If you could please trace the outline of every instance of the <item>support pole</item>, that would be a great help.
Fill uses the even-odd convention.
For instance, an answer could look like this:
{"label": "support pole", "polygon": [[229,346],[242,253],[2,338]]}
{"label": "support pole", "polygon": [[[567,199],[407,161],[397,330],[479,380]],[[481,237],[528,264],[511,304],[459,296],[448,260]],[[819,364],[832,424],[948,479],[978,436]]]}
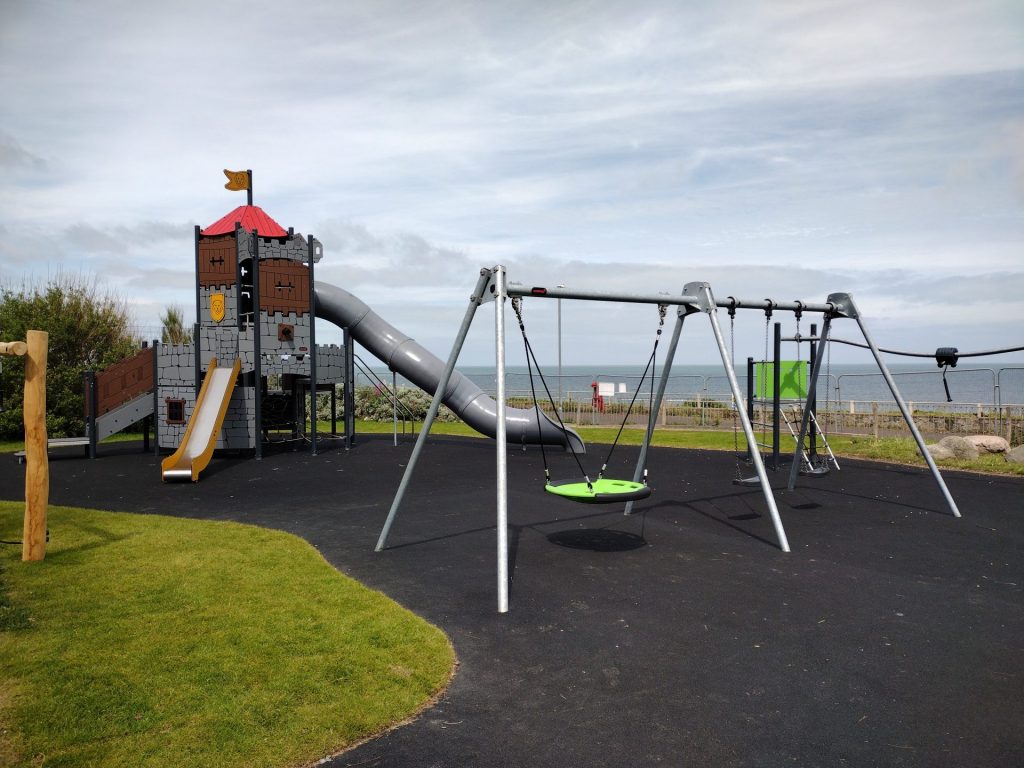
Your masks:
{"label": "support pole", "polygon": [[773,352],[773,388],[772,411],[773,415],[772,436],[772,471],[778,471],[780,464],[780,426],[781,416],[780,412],[781,366],[781,323],[777,322],[774,325]]}
{"label": "support pole", "polygon": [[344,363],[344,383],[343,414],[345,434],[345,451],[350,450],[355,440],[355,368],[354,361],[355,357],[354,348],[355,341],[352,337],[350,329],[346,327],[343,331]]}
{"label": "support pole", "polygon": [[84,373],[84,381],[86,412],[86,419],[89,442],[87,449],[87,457],[94,460],[97,456],[98,440],[97,417],[97,400],[96,371],[89,370]]}
{"label": "support pole", "polygon": [[[654,402],[651,407],[645,438],[642,444],[632,482],[640,482],[645,470],[648,451],[655,427],[658,414],[663,400],[683,325],[686,315],[693,311],[690,305],[679,306],[677,319],[666,355]],[[632,512],[634,501],[627,501],[624,510],[624,514],[629,516]]]}
{"label": "support pole", "polygon": [[[436,417],[476,311],[482,301],[484,292],[492,274],[490,270],[482,270],[454,343],[443,373],[439,382],[416,442],[376,545],[375,551],[380,552],[385,548],[388,535],[401,503],[433,422]],[[346,337],[346,347],[350,349],[351,339]],[[347,383],[346,398],[348,400],[348,388],[353,385]],[[346,404],[346,418],[349,411]]]}
{"label": "support pole", "polygon": [[315,329],[317,313],[314,268],[315,257],[314,238],[310,234],[307,238],[308,271],[310,303],[310,417],[311,429],[311,455],[317,455],[318,449],[318,416],[317,401],[318,383],[316,334]]}
{"label": "support pole", "polygon": [[[257,229],[251,231],[252,257],[251,263],[253,312],[251,327],[253,335],[253,345],[254,425],[254,458],[261,461],[263,457],[262,434],[262,360],[261,337],[263,325],[261,315],[261,307],[259,235]],[[251,195],[251,183],[249,191]],[[197,377],[197,386],[199,381]]]}
{"label": "support pole", "polygon": [[[755,366],[753,357],[747,357],[746,366],[746,378],[747,388],[746,411],[748,420],[753,422],[755,415],[755,403],[757,402],[755,380]],[[756,450],[760,450],[759,446],[753,443],[748,442],[747,447],[748,460],[752,461],[751,454]],[[739,410],[740,406],[740,402],[735,402],[736,409]]]}
{"label": "support pole", "polygon": [[497,537],[497,561],[498,613],[508,612],[508,534],[507,511],[507,466],[506,409],[505,330],[504,315],[506,296],[506,272],[504,266],[499,265],[494,269],[495,303],[496,369],[496,412],[497,420],[496,431],[497,517],[496,521]]}
{"label": "support pole", "polygon": [[48,333],[29,329],[26,336],[27,346],[25,370],[23,416],[25,432],[26,470],[25,492],[26,506],[24,521],[22,561],[42,561],[45,556],[49,486],[48,445],[45,421],[46,407],[46,375],[48,351]]}
{"label": "support pole", "polygon": [[[717,310],[710,286],[706,283],[692,283],[684,287],[684,293],[691,294],[698,293],[700,309],[708,314],[719,350],[727,375],[735,403],[741,402],[742,398],[740,389],[717,317]],[[788,541],[768,478],[764,464],[759,451],[751,451],[751,457],[757,473],[773,524],[780,549],[784,552],[790,552]],[[751,423],[744,409],[737,408],[748,444],[752,446],[756,444],[756,440]]]}
{"label": "support pole", "polygon": [[[809,430],[810,439],[809,444],[809,458],[813,466],[817,457],[817,440],[816,413],[817,409],[816,386],[815,380],[815,386],[808,389],[807,407],[815,414],[815,420],[810,423]],[[811,339],[809,343],[809,352],[811,368],[813,371],[817,357],[817,324],[811,324],[810,329],[810,333]]]}

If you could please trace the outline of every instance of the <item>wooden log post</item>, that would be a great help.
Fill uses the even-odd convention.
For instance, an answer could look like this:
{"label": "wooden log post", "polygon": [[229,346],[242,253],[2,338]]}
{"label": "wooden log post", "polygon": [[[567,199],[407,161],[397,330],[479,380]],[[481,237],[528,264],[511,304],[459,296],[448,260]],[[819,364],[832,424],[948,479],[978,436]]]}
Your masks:
{"label": "wooden log post", "polygon": [[26,362],[23,417],[25,429],[26,463],[26,510],[24,524],[22,561],[37,561],[45,558],[49,486],[48,445],[45,419],[46,411],[46,379],[48,348],[48,332],[29,330],[26,337],[28,349]]}
{"label": "wooden log post", "polygon": [[46,332],[30,330],[27,334],[27,342],[0,342],[0,354],[26,356],[23,411],[25,434],[26,480],[26,509],[24,519],[22,561],[40,561],[45,557],[47,511],[49,487],[49,478],[46,428],[45,424],[46,402],[46,373],[48,349],[48,336]]}

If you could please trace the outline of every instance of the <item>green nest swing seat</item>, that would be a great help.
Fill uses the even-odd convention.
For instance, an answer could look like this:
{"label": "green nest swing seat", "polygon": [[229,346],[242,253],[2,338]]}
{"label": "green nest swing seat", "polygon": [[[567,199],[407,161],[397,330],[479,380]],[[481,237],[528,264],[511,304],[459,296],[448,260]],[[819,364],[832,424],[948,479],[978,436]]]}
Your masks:
{"label": "green nest swing seat", "polygon": [[599,478],[589,483],[585,480],[571,479],[547,482],[545,486],[545,491],[579,503],[612,503],[641,500],[650,496],[653,491],[650,487],[642,483],[625,480],[605,478]]}

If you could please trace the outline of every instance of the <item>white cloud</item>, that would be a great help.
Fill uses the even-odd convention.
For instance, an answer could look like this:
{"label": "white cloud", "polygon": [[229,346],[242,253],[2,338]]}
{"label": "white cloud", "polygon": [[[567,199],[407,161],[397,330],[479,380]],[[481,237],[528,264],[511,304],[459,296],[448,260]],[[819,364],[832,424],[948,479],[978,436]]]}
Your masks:
{"label": "white cloud", "polygon": [[[144,324],[170,301],[191,308],[192,223],[209,224],[240,201],[220,188],[219,168],[254,168],[256,201],[282,224],[317,235],[326,246],[319,276],[345,286],[443,346],[454,332],[479,266],[503,262],[526,278],[641,289],[705,278],[721,293],[817,298],[831,290],[853,290],[886,332],[922,340],[939,327],[967,329],[980,344],[1020,317],[1008,287],[1019,286],[1024,228],[1024,99],[1018,86],[1024,64],[1024,6],[1011,1],[878,3],[855,0],[812,0],[796,3],[553,2],[270,2],[258,15],[240,1],[163,3],[51,3],[7,3],[0,11],[0,74],[6,86],[0,109],[0,269],[10,276],[67,268],[97,271],[130,292]],[[607,308],[578,311],[579,327],[600,333],[597,344],[577,344],[578,353],[627,357],[646,323]],[[956,313],[943,304],[956,294]]]}

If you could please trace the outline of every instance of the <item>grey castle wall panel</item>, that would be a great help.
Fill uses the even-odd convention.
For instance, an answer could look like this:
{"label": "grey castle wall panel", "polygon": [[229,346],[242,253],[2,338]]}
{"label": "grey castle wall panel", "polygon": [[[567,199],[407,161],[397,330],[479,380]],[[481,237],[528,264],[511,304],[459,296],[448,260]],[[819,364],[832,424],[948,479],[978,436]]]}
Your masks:
{"label": "grey castle wall panel", "polygon": [[344,347],[335,345],[317,345],[316,349],[317,357],[317,377],[318,383],[339,383],[344,381]]}
{"label": "grey castle wall panel", "polygon": [[239,330],[235,327],[204,326],[200,327],[200,340],[202,353],[201,358],[201,364],[203,371],[207,369],[211,357],[216,357],[220,366],[230,366],[239,355]]}
{"label": "grey castle wall panel", "polygon": [[[158,446],[163,449],[176,449],[180,444],[184,436],[188,420],[195,406],[195,388],[191,383],[186,386],[180,385],[162,385],[158,387],[158,411],[156,415],[158,430]],[[185,422],[180,424],[167,424],[167,400],[184,400]]]}
{"label": "grey castle wall panel", "polygon": [[235,386],[216,446],[219,449],[251,449],[255,447],[255,388]]}

